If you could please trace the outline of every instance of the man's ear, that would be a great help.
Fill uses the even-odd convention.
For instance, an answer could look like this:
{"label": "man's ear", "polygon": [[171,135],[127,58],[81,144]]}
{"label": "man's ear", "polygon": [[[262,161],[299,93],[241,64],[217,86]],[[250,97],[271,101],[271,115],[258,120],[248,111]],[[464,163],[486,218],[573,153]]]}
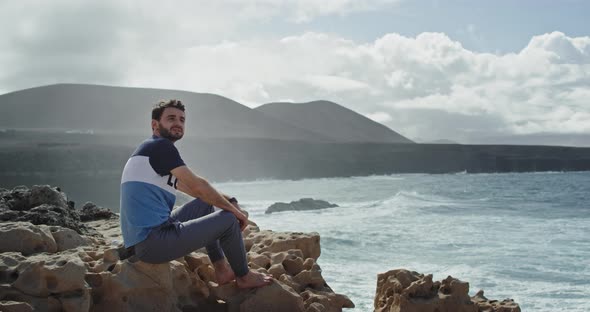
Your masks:
{"label": "man's ear", "polygon": [[155,130],[157,126],[158,121],[157,121],[153,119],[151,121],[151,126],[152,130]]}

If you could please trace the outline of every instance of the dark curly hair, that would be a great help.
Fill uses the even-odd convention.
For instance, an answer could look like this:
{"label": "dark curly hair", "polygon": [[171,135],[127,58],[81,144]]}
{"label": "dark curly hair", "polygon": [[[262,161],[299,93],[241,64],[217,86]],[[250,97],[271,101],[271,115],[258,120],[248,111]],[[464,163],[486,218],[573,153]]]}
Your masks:
{"label": "dark curly hair", "polygon": [[172,99],[167,101],[163,100],[159,101],[153,108],[152,111],[152,119],[155,120],[159,121],[162,115],[164,110],[169,107],[176,108],[184,112],[185,111],[185,107],[180,100],[174,99]]}

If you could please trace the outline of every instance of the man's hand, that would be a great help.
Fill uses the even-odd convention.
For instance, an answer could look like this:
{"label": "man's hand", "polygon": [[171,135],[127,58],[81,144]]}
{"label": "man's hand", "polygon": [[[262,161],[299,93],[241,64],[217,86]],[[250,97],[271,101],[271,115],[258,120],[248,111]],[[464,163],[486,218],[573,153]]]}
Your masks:
{"label": "man's hand", "polygon": [[236,212],[234,212],[234,214],[238,220],[239,222],[241,231],[244,231],[246,227],[249,223],[248,220],[248,216],[245,214],[238,208]]}
{"label": "man's hand", "polygon": [[249,217],[249,213],[246,211],[242,209],[241,208],[238,203],[232,203],[233,206],[238,210],[244,214],[248,217]]}

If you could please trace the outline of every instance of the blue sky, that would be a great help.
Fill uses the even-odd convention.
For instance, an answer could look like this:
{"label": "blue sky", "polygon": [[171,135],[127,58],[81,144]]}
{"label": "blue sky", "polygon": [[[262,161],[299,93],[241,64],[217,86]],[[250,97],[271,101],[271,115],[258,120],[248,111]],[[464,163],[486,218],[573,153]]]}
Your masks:
{"label": "blue sky", "polygon": [[302,102],[322,99],[337,102],[420,142],[447,139],[462,143],[513,143],[575,145],[590,145],[590,23],[584,14],[590,11],[590,1],[507,1],[311,0],[127,1],[106,0],[98,2],[68,0],[42,1],[0,1],[0,93],[55,83],[89,83],[137,87],[163,88],[216,93],[251,107],[274,101]]}
{"label": "blue sky", "polygon": [[386,33],[393,32],[413,37],[423,32],[441,32],[446,34],[452,39],[461,42],[465,48],[479,52],[502,53],[519,51],[526,46],[533,36],[556,31],[561,31],[573,37],[589,35],[590,24],[587,14],[590,10],[590,2],[578,0],[512,0],[482,1],[452,0],[448,1],[417,0],[394,2],[378,10],[363,11],[345,15],[330,15],[304,23],[291,23],[275,18],[256,25],[250,31],[253,36],[262,34],[269,35],[283,35],[305,31],[314,31],[338,34],[359,42],[370,42]]}

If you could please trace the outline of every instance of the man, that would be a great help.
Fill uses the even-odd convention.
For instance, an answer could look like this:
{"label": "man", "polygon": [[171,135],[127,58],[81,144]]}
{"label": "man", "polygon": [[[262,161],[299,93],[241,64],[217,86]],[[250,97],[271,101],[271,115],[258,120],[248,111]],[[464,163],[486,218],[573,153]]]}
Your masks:
{"label": "man", "polygon": [[[139,146],[127,162],[123,171],[121,185],[121,204],[120,219],[125,248],[134,248],[135,255],[142,261],[149,263],[163,263],[183,256],[205,246],[215,269],[217,282],[225,285],[235,279],[238,287],[243,288],[261,287],[272,282],[271,276],[249,270],[241,233],[248,224],[248,218],[241,210],[235,199],[221,194],[217,191],[203,178],[196,175],[186,166],[173,143],[183,138],[185,123],[185,106],[178,100],[160,101],[153,109],[151,124],[153,135]],[[185,205],[173,210],[176,189],[197,198]],[[215,212],[213,206],[222,208]]]}

